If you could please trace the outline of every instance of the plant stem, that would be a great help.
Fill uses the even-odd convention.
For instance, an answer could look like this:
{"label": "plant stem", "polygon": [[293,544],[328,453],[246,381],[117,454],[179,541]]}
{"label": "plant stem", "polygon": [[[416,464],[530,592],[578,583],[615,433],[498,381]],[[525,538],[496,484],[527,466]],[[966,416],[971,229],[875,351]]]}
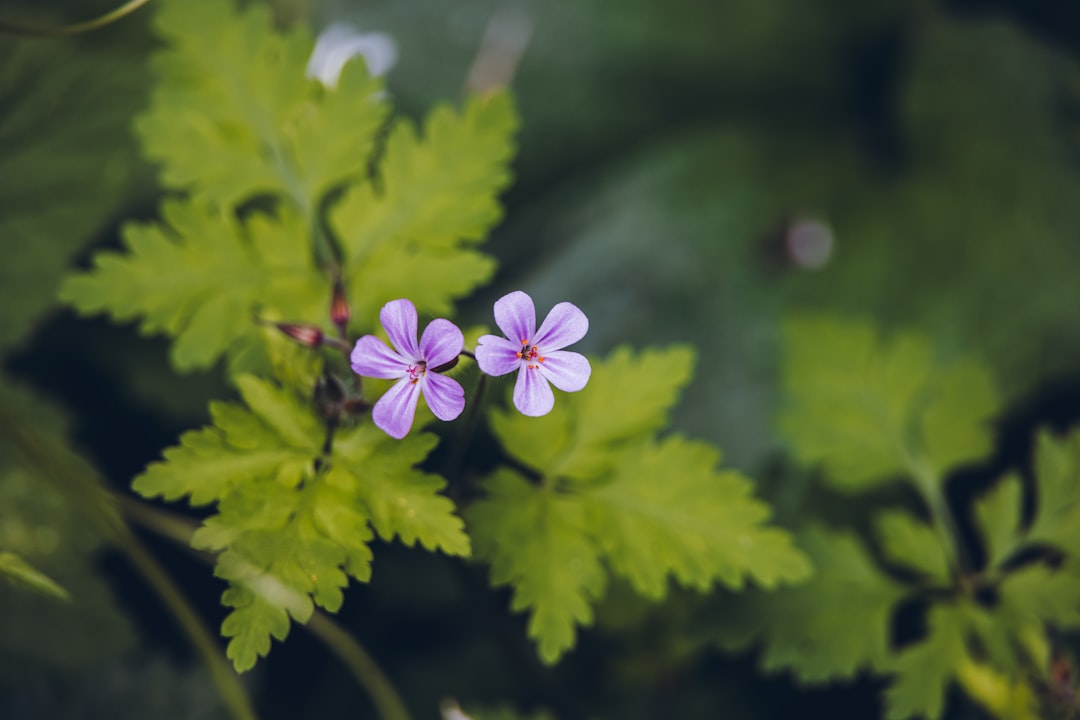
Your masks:
{"label": "plant stem", "polygon": [[57,37],[70,36],[84,33],[107,26],[120,20],[147,4],[151,0],[130,0],[121,6],[90,20],[65,25],[50,27],[27,25],[0,20],[0,33],[15,35],[47,37]]}
{"label": "plant stem", "polygon": [[338,624],[333,621],[323,612],[316,610],[305,625],[309,631],[321,640],[340,659],[369,694],[382,720],[410,720],[410,715],[403,701],[379,666],[360,644]]}
{"label": "plant stem", "polygon": [[[467,451],[472,442],[480,406],[483,400],[488,376],[482,372],[476,384],[472,401],[468,406],[462,424],[461,430],[452,448],[451,454],[446,465],[447,470],[446,475],[452,493],[457,494],[462,490],[464,466]],[[455,503],[459,499],[454,497]]]}
{"label": "plant stem", "polygon": [[172,579],[137,540],[134,535],[127,533],[128,538],[120,544],[122,550],[155,591],[185,631],[209,670],[213,682],[232,716],[244,720],[253,720],[257,717],[251,702],[236,673],[223,656],[215,639]]}
{"label": "plant stem", "polygon": [[[409,720],[410,716],[402,699],[388,679],[366,650],[346,631],[321,611],[316,611],[305,626],[335,653],[371,698],[382,720]],[[130,497],[117,495],[116,500],[123,512],[140,525],[186,547],[202,561],[210,563],[214,560],[209,554],[190,548],[190,540],[196,528],[195,522],[185,517],[159,509]]]}
{"label": "plant stem", "polygon": [[106,539],[121,551],[151,586],[175,617],[204,662],[221,697],[232,716],[238,720],[254,720],[257,715],[237,675],[224,659],[212,635],[172,579],[145,549],[118,512],[112,496],[100,486],[89,468],[67,453],[43,445],[38,438],[5,412],[0,409],[0,426],[27,462],[62,485],[90,511],[90,516]]}
{"label": "plant stem", "polygon": [[960,536],[953,515],[943,491],[941,480],[935,471],[924,462],[909,458],[908,463],[913,475],[917,489],[930,510],[931,524],[941,543],[954,578],[961,579],[964,568],[960,545]]}

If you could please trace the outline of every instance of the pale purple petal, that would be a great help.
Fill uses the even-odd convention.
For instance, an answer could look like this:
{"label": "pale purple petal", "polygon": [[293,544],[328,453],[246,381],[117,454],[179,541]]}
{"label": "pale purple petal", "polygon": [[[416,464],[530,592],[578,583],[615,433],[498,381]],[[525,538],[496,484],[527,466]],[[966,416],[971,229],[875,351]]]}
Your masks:
{"label": "pale purple petal", "polygon": [[542,416],[550,412],[554,404],[554,395],[548,382],[538,370],[522,366],[516,382],[513,398],[514,404],[521,413],[527,416]]}
{"label": "pale purple petal", "polygon": [[437,418],[444,421],[449,421],[458,417],[464,409],[465,402],[464,391],[462,387],[457,381],[439,374],[428,371],[424,376],[423,383],[423,393],[429,407]]}
{"label": "pale purple petal", "polygon": [[583,312],[570,302],[561,302],[553,307],[537,332],[533,344],[539,347],[542,353],[546,355],[566,347],[582,339],[589,329],[589,321]]}
{"label": "pale purple petal", "polygon": [[520,343],[510,341],[505,338],[492,335],[480,336],[475,352],[476,360],[482,372],[494,376],[500,376],[518,369],[521,363],[521,359],[517,354],[521,349]]}
{"label": "pale purple petal", "polygon": [[372,414],[374,424],[396,439],[401,439],[408,433],[412,426],[418,401],[421,391],[419,382],[415,383],[407,376],[387,390],[375,405]]}
{"label": "pale purple petal", "polygon": [[446,364],[458,356],[464,348],[464,339],[462,331],[449,320],[439,318],[432,321],[425,329],[419,344],[420,355],[430,368]]}
{"label": "pale purple petal", "polygon": [[532,341],[535,329],[535,310],[533,302],[529,295],[521,291],[515,291],[504,296],[497,301],[494,306],[495,322],[509,340],[521,345],[522,341]]}
{"label": "pale purple petal", "polygon": [[380,313],[380,320],[395,350],[403,356],[414,362],[419,361],[421,357],[417,345],[418,322],[416,309],[412,302],[406,299],[398,299],[385,304]]}
{"label": "pale purple petal", "polygon": [[591,375],[591,367],[588,360],[581,354],[570,351],[556,351],[546,354],[544,362],[539,364],[539,369],[547,379],[559,389],[565,392],[574,392],[579,391],[585,387]]}
{"label": "pale purple petal", "polygon": [[406,374],[409,361],[389,348],[384,341],[372,335],[366,335],[358,340],[350,356],[353,371],[360,375],[367,377],[389,379],[399,378]]}

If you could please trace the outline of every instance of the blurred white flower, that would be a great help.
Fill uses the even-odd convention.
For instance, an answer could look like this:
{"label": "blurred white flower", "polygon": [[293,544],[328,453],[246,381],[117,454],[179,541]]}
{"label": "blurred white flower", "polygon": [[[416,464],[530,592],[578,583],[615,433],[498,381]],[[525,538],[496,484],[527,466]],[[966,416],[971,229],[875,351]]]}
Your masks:
{"label": "blurred white flower", "polygon": [[392,37],[384,33],[360,33],[352,26],[340,23],[334,23],[325,28],[318,37],[307,67],[307,76],[318,79],[327,87],[336,87],[342,68],[349,60],[357,55],[362,55],[367,65],[369,73],[374,77],[385,74],[396,64],[398,56],[397,44]]}

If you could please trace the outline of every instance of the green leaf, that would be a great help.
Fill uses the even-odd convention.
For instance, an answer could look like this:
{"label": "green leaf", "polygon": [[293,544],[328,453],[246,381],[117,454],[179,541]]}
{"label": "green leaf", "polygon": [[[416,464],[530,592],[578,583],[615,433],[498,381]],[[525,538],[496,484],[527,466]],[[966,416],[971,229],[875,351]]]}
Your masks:
{"label": "green leaf", "polygon": [[515,411],[492,411],[491,420],[494,432],[509,452],[546,475],[582,480],[597,477],[611,470],[616,463],[619,449],[645,440],[667,424],[670,411],[677,401],[680,390],[691,378],[695,352],[688,346],[673,346],[666,349],[648,349],[636,354],[627,347],[618,348],[604,361],[594,361],[589,385],[582,392],[559,395],[557,411],[540,418],[525,417]]}
{"label": "green leaf", "polygon": [[492,564],[492,585],[511,585],[513,589],[512,609],[517,610],[530,609],[528,635],[538,641],[540,657],[550,665],[575,644],[576,625],[589,626],[593,620],[592,603],[601,597],[606,587],[606,576],[600,563],[600,549],[589,534],[585,506],[579,498],[529,484],[511,472],[500,470],[485,482],[487,497],[468,508],[467,519],[479,556]]}
{"label": "green leaf", "polygon": [[825,465],[827,480],[839,490],[856,491],[872,487],[903,473],[930,473],[939,478],[954,465],[983,456],[990,449],[989,419],[997,409],[996,398],[985,370],[967,360],[941,369],[936,365],[928,342],[918,334],[898,334],[885,343],[868,323],[819,317],[794,320],[785,325],[786,352],[783,379],[788,401],[778,419],[779,429],[787,436],[800,462]]}
{"label": "green leaf", "polygon": [[253,376],[241,376],[235,381],[246,405],[216,403],[211,406],[214,425],[184,434],[180,446],[164,451],[164,461],[150,465],[132,484],[145,497],[162,496],[170,500],[188,495],[192,504],[218,503],[216,510],[196,533],[191,544],[200,549],[220,551],[215,573],[231,583],[222,601],[235,608],[223,624],[223,633],[231,638],[228,653],[239,671],[249,668],[270,649],[270,635],[282,639],[288,631],[288,617],[306,623],[315,604],[335,613],[341,606],[349,575],[364,583],[371,577],[373,527],[386,541],[399,536],[403,542],[456,555],[468,555],[471,547],[451,501],[437,494],[446,485],[442,479],[416,469],[434,447],[436,437],[418,432],[398,442],[370,424],[336,430],[331,455],[323,457],[326,427],[309,402],[290,391]]}
{"label": "green leaf", "polygon": [[512,139],[517,126],[517,116],[507,93],[471,98],[459,113],[443,105],[430,112],[421,137],[407,120],[399,120],[389,135],[379,168],[377,181],[354,186],[331,211],[331,224],[343,245],[347,277],[360,279],[348,288],[356,317],[375,317],[382,304],[397,297],[409,297],[421,313],[447,313],[453,300],[464,296],[491,277],[495,268],[492,259],[468,248],[483,238],[502,215],[497,197],[510,181],[508,166],[514,151]]}
{"label": "green leaf", "polygon": [[768,505],[751,497],[752,483],[736,470],[715,471],[720,454],[708,444],[674,437],[622,453],[612,481],[583,493],[588,509],[589,529],[614,571],[627,578],[639,594],[658,600],[666,594],[669,573],[681,585],[706,592],[717,582],[738,590],[749,577],[765,588],[803,580],[810,574],[810,565],[786,532],[763,525],[770,513]]}
{"label": "green leaf", "polygon": [[1007,576],[1000,585],[1001,602],[1006,611],[1016,613],[1022,622],[1035,622],[1040,630],[1045,622],[1061,630],[1068,630],[1080,627],[1080,562],[1072,560],[1059,569],[1053,569],[1043,565],[1026,566]]}
{"label": "green leaf", "polygon": [[855,535],[813,526],[798,534],[798,544],[808,552],[815,569],[815,575],[807,583],[771,592],[749,592],[724,604],[722,618],[713,633],[720,645],[733,650],[745,647],[758,638],[764,646],[761,658],[762,667],[769,671],[788,669],[802,682],[815,682],[852,677],[861,670],[884,670],[890,663],[890,626],[893,609],[907,591],[880,571]]}
{"label": "green leaf", "polygon": [[886,720],[904,720],[916,716],[936,720],[944,712],[945,692],[958,667],[967,660],[966,639],[967,619],[965,609],[957,605],[938,605],[930,610],[928,621],[929,632],[926,639],[900,653],[895,663],[896,679],[886,692]]}
{"label": "green leaf", "polygon": [[1036,514],[1027,539],[1032,542],[1045,542],[1080,556],[1080,430],[1065,438],[1057,438],[1046,430],[1037,435],[1036,443],[1035,466],[1037,501]]}
{"label": "green leaf", "polygon": [[1022,503],[1022,489],[1019,478],[1010,474],[976,501],[974,510],[978,528],[985,545],[987,568],[997,568],[1006,560],[1017,547],[1020,541],[1020,526]]}
{"label": "green leaf", "polygon": [[314,42],[304,26],[282,33],[275,29],[269,6],[253,3],[238,11],[233,3],[213,0],[165,0],[159,4],[154,25],[167,47],[155,54],[153,66],[158,78],[149,109],[135,123],[147,156],[163,164],[162,180],[167,187],[193,191],[229,208],[258,194],[278,194],[289,198],[310,218],[326,193],[342,183],[364,178],[377,132],[387,113],[380,82],[369,77],[361,59],[352,61],[344,69],[336,88],[327,88],[304,74]]}
{"label": "green leaf", "polygon": [[904,511],[887,511],[878,516],[877,523],[878,536],[884,553],[887,558],[901,566],[922,574],[938,585],[947,586],[952,582],[947,555],[937,535],[932,528]]}
{"label": "green leaf", "polygon": [[5,551],[0,553],[0,575],[4,576],[9,580],[40,593],[64,600],[70,600],[70,594],[62,587],[48,576],[34,568],[17,554]]}
{"label": "green leaf", "polygon": [[314,268],[305,227],[298,214],[283,209],[276,219],[256,214],[243,226],[229,214],[196,201],[167,201],[162,208],[164,224],[128,224],[123,232],[128,253],[102,252],[96,255],[92,272],[70,276],[61,288],[61,297],[85,314],[105,312],[120,322],[140,318],[140,329],[146,333],[164,333],[177,338],[172,350],[173,364],[182,371],[209,366],[224,353],[236,356],[261,346],[260,330],[253,319],[257,316],[272,318],[288,317],[291,321],[322,322],[330,302],[330,283]]}

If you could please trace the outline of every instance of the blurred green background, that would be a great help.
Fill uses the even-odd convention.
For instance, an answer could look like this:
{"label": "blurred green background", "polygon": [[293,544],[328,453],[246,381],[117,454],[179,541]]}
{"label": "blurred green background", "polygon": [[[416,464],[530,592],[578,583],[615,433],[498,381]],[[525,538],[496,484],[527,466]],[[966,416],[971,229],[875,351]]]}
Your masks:
{"label": "blurred green background", "polygon": [[[973,355],[989,363],[1011,409],[1002,427],[998,464],[1023,453],[1022,430],[1040,421],[1063,422],[1080,416],[1080,9],[1072,0],[819,0],[521,0],[278,0],[279,15],[321,27],[336,21],[392,36],[400,54],[387,82],[400,111],[419,117],[435,102],[457,100],[493,17],[525,22],[532,30],[513,83],[523,120],[515,184],[506,196],[506,218],[486,246],[503,263],[495,283],[462,306],[461,324],[488,322],[490,301],[511,289],[526,289],[542,308],[569,298],[591,317],[585,351],[689,340],[699,348],[697,375],[678,412],[677,429],[718,443],[729,461],[756,476],[780,508],[800,478],[775,472],[784,455],[771,421],[777,402],[778,324],[789,313],[815,308],[868,317],[881,326],[921,329],[947,355]],[[139,338],[132,328],[75,317],[52,300],[60,278],[97,248],[117,246],[121,220],[153,217],[159,190],[129,131],[148,91],[149,8],[108,29],[71,39],[0,38],[0,331],[7,415],[71,440],[114,488],[120,489],[182,431],[207,421],[206,400],[229,393],[219,372],[176,377],[168,365],[164,340]],[[484,591],[485,572],[390,545],[379,550],[373,585],[351,588],[341,617],[394,677],[419,718],[436,718],[438,700],[553,708],[567,717],[670,718],[874,717],[879,713],[877,681],[810,689],[755,672],[753,656],[687,653],[685,619],[694,602],[678,595],[656,610],[613,593],[576,650],[554,671],[539,667],[504,594]],[[85,602],[69,605],[0,585],[0,716],[16,718],[206,718],[223,716],[213,689],[167,613],[121,558],[92,551],[98,542],[63,489],[36,487],[18,456],[0,442],[0,547],[24,554]],[[245,680],[264,718],[372,717],[368,701],[331,657],[300,628]],[[204,566],[170,545],[146,539],[214,627],[220,622],[219,587]],[[89,17],[112,8],[106,0],[46,3],[4,0],[0,19],[51,24]],[[981,717],[957,700],[954,717]]]}

